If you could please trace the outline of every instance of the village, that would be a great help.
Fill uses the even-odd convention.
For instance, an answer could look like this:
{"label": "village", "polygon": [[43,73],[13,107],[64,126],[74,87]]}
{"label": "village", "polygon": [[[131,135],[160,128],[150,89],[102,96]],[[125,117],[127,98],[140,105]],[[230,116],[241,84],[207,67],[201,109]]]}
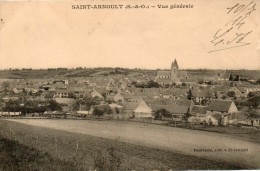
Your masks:
{"label": "village", "polygon": [[260,91],[259,78],[252,79],[244,78],[238,75],[233,75],[225,71],[216,75],[198,79],[197,75],[192,75],[188,72],[180,69],[176,60],[172,61],[170,70],[160,70],[154,71],[154,74],[147,75],[144,73],[140,73],[128,75],[120,73],[118,74],[93,74],[88,77],[70,77],[66,79],[1,79],[0,100],[0,117],[6,117],[19,118],[23,117],[30,118],[74,118],[86,119],[91,118],[99,119],[104,118],[108,119],[131,120],[145,122],[164,121],[178,123],[188,123],[193,125],[222,126],[239,125],[259,127],[260,122],[260,107],[259,103]]}

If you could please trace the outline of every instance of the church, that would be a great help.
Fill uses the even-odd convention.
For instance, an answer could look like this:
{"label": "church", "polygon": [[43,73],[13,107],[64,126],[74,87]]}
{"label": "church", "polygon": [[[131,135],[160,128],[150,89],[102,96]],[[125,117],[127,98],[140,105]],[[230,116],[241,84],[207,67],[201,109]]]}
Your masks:
{"label": "church", "polygon": [[189,80],[189,75],[188,77],[187,71],[183,71],[179,70],[179,67],[177,62],[176,59],[172,62],[171,66],[171,70],[157,70],[155,81],[160,84],[163,85],[172,85],[173,83],[177,84],[181,84],[183,82],[187,82],[185,81]]}

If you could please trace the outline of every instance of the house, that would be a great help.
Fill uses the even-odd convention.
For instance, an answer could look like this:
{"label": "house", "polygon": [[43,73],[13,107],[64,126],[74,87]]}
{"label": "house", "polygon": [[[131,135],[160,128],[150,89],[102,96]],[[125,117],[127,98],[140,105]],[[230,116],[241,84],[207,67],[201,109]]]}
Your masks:
{"label": "house", "polygon": [[134,116],[134,112],[137,107],[139,104],[140,100],[134,100],[136,101],[132,100],[134,101],[130,101],[127,103],[126,104],[124,107],[123,111],[125,114],[129,114],[130,116]]}
{"label": "house", "polygon": [[189,108],[185,106],[181,106],[173,105],[172,108],[169,108],[169,112],[174,116],[178,116],[182,117],[186,114],[188,113]]}
{"label": "house", "polygon": [[177,88],[173,90],[172,93],[173,98],[178,99],[182,98],[186,98],[187,96],[187,92],[188,94],[189,89],[183,89]]}
{"label": "house", "polygon": [[[216,116],[216,117],[212,119],[216,119],[219,121],[219,125],[221,123],[223,125],[228,125],[230,120],[231,120],[230,117],[231,115],[237,113],[238,111],[238,110],[235,104],[232,100],[213,100],[207,108],[206,113],[206,115],[207,117],[212,116]],[[222,117],[220,119],[218,115],[217,115],[215,114],[218,114]]]}
{"label": "house", "polygon": [[209,125],[212,124],[210,125],[215,125],[215,126],[219,125],[221,120],[222,120],[222,116],[219,114],[211,114],[213,115],[205,116],[198,116],[194,117],[194,116],[188,118],[188,122],[197,124],[201,124],[205,123]]}
{"label": "house", "polygon": [[92,89],[88,88],[83,87],[85,88],[74,87],[71,87],[71,88],[73,91],[73,95],[77,98],[84,98],[84,95],[87,95],[89,91],[90,92]]}
{"label": "house", "polygon": [[148,99],[160,97],[160,89],[158,88],[136,88],[135,93],[137,95],[140,97]]}
{"label": "house", "polygon": [[39,90],[36,88],[31,87],[27,87],[26,89],[25,87],[25,91],[29,93],[36,94]]}
{"label": "house", "polygon": [[120,89],[125,90],[128,85],[128,82],[122,79],[121,79],[118,81],[120,86],[119,87]]}
{"label": "house", "polygon": [[136,101],[136,99],[140,99],[142,97],[135,95],[137,94],[128,94],[125,93],[121,95],[123,96],[125,101],[127,102]]}
{"label": "house", "polygon": [[114,97],[115,98],[113,98],[115,102],[119,102],[123,103],[124,102],[124,98],[122,94],[121,93],[117,93]]}
{"label": "house", "polygon": [[24,90],[24,88],[13,88],[13,92],[16,94],[22,93]]}
{"label": "house", "polygon": [[109,104],[110,108],[111,108],[112,112],[118,114],[118,113],[122,113],[123,108],[124,107],[118,104],[112,103],[113,104]]}
{"label": "house", "polygon": [[178,99],[174,100],[174,101],[177,106],[183,106],[188,108],[190,113],[192,109],[195,104],[194,103],[192,100],[181,99]]}
{"label": "house", "polygon": [[175,120],[181,120],[185,115],[186,114],[189,112],[189,107],[185,106],[180,106],[176,105],[173,101],[172,103],[162,104],[157,103],[153,103],[149,104],[151,107],[153,111],[154,112],[159,111],[157,110],[163,109],[167,110],[172,116],[173,117],[171,119],[175,118]]}
{"label": "house", "polygon": [[[221,121],[222,123],[221,119],[222,121],[222,116],[219,114],[213,114],[206,117],[208,119],[206,121],[209,125],[211,121],[212,125],[215,125],[216,126],[220,124]],[[225,123],[224,125],[226,125]]]}
{"label": "house", "polygon": [[235,96],[239,98],[240,97],[247,97],[247,92],[246,88],[242,87],[232,87],[228,90],[231,92],[232,90],[235,94]]}
{"label": "house", "polygon": [[128,89],[127,88],[124,92],[124,93],[129,94],[131,94],[131,91]]}
{"label": "house", "polygon": [[153,117],[152,112],[152,110],[144,100],[140,98],[136,98],[134,99],[130,99],[132,100],[128,102],[124,107],[123,111],[124,113],[129,115],[130,116],[135,116],[137,118],[149,118]]}
{"label": "house", "polygon": [[188,85],[195,85],[197,83],[197,79],[193,78],[183,78],[179,80],[181,81],[179,82],[186,83]]}
{"label": "house", "polygon": [[76,102],[76,100],[72,98],[54,98],[56,102],[60,104],[62,108],[62,111],[71,111],[72,109],[73,104],[77,103]]}
{"label": "house", "polygon": [[84,111],[81,110],[76,112],[78,114],[85,115],[89,115],[90,114],[89,111]]}
{"label": "house", "polygon": [[200,105],[194,105],[191,111],[191,114],[198,116],[205,116],[206,114],[207,108],[209,107]]}
{"label": "house", "polygon": [[228,81],[230,76],[230,74],[225,71],[221,73],[218,73],[218,80],[221,81]]}
{"label": "house", "polygon": [[59,89],[55,89],[54,96],[54,97],[61,98],[71,98],[73,96],[73,92],[69,90],[66,88],[57,88]]}
{"label": "house", "polygon": [[211,114],[215,113],[224,114],[230,114],[238,112],[238,110],[235,104],[232,100],[212,100],[207,109],[206,114]]}
{"label": "house", "polygon": [[111,78],[106,87],[106,90],[110,92],[111,91],[113,91],[116,86],[116,90],[118,87],[115,82],[115,80]]}
{"label": "house", "polygon": [[134,114],[135,118],[153,118],[153,113],[151,108],[147,105],[145,101],[141,100],[138,104],[135,110],[134,109]]}
{"label": "house", "polygon": [[214,85],[209,88],[213,91],[212,92],[228,93],[227,92],[229,91],[230,87],[229,85]]}
{"label": "house", "polygon": [[48,117],[59,118],[65,117],[70,114],[66,114],[66,112],[58,111],[45,111],[43,114],[43,115]]}
{"label": "house", "polygon": [[92,98],[97,97],[101,99],[103,99],[104,98],[101,93],[100,94],[97,90],[93,89],[90,93],[90,94]]}
{"label": "house", "polygon": [[245,87],[247,95],[249,92],[255,92],[260,91],[260,85],[255,85],[252,84],[248,85]]}
{"label": "house", "polygon": [[114,101],[114,98],[115,94],[113,93],[109,93],[105,98],[107,102],[112,101]]}
{"label": "house", "polygon": [[215,96],[211,89],[209,88],[203,88],[199,89],[193,89],[192,92],[193,99],[194,99],[196,103],[202,103],[203,101],[203,100],[207,102],[208,102],[212,99],[216,97]]}
{"label": "house", "polygon": [[91,115],[89,111],[85,110],[81,110],[71,113],[72,116],[79,117],[85,117],[89,115]]}
{"label": "house", "polygon": [[[231,119],[232,119],[237,123],[243,124],[246,125],[251,125],[251,121],[246,111],[240,111],[236,113],[232,115],[231,114]],[[260,124],[260,110],[258,110],[260,109],[256,110],[256,118],[254,120],[254,126],[259,126]]]}
{"label": "house", "polygon": [[0,116],[13,116],[11,117],[19,116],[23,113],[19,112],[6,112],[0,111]]}
{"label": "house", "polygon": [[225,93],[217,92],[216,95],[217,99],[228,100],[232,100],[232,97],[229,97],[227,93]]}

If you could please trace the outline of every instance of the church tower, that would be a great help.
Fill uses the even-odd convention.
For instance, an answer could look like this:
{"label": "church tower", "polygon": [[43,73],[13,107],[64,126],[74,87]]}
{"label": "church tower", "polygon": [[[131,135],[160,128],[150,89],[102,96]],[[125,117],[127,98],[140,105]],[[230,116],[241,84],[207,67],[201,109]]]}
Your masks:
{"label": "church tower", "polygon": [[179,69],[176,59],[175,59],[173,63],[172,61],[171,68],[171,79],[178,78],[179,74]]}

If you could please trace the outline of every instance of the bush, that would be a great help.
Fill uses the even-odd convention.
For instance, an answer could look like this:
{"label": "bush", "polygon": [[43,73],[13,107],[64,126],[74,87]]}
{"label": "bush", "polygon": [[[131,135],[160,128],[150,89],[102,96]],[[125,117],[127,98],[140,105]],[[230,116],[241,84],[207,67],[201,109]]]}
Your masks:
{"label": "bush", "polygon": [[105,114],[112,114],[113,113],[111,107],[110,109],[109,105],[99,105],[94,107],[93,115],[99,116],[103,116]]}
{"label": "bush", "polygon": [[250,97],[254,97],[255,96],[254,93],[250,92],[248,94],[249,99]]}
{"label": "bush", "polygon": [[163,116],[165,118],[172,118],[172,116],[170,112],[163,108],[158,110],[155,112],[155,120],[162,120]]}
{"label": "bush", "polygon": [[119,170],[119,168],[121,164],[122,163],[121,158],[116,148],[115,147],[111,147],[104,151],[98,151],[94,157],[94,168],[99,170],[102,171],[115,171]]}

